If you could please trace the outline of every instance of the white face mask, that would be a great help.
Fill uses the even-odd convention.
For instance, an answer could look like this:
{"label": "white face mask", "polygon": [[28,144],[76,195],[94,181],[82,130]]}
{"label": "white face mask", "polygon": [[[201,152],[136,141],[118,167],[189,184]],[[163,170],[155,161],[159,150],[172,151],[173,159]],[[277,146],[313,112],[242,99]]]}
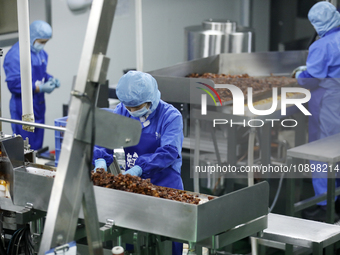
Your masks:
{"label": "white face mask", "polygon": [[136,111],[132,112],[128,110],[129,114],[134,117],[141,117],[147,114],[148,112],[148,107],[147,109],[145,105],[143,108]]}
{"label": "white face mask", "polygon": [[36,42],[33,44],[33,48],[34,48],[36,52],[38,52],[42,50],[44,48],[45,44],[42,44],[38,42]]}

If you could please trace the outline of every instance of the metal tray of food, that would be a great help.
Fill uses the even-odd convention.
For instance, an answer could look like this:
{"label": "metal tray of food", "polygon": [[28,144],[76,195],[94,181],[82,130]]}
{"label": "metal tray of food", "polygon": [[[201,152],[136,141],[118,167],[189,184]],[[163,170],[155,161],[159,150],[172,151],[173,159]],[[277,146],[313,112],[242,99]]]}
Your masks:
{"label": "metal tray of food", "polygon": [[[197,74],[201,75],[207,73],[215,74],[238,75],[242,76],[246,74],[256,79],[268,82],[275,80],[280,82],[281,86],[297,86],[297,83],[292,79],[288,78],[293,70],[298,66],[305,65],[308,53],[308,51],[287,51],[283,52],[266,52],[244,53],[226,53],[181,63],[168,67],[147,72],[156,79],[164,101],[182,103],[200,104],[200,97],[198,91],[189,88],[198,83],[204,83],[216,89],[217,81],[213,78],[190,78],[189,75]],[[271,88],[264,91],[258,91],[257,94],[253,94],[255,100],[260,100],[267,97],[271,97],[272,93]],[[233,103],[231,99],[226,98],[222,105],[229,105]],[[196,91],[198,95],[193,95]]]}
{"label": "metal tray of food", "polygon": [[[233,228],[238,225],[253,221],[268,214],[268,207],[269,187],[267,182],[263,182],[250,187],[244,188],[236,191],[197,205],[186,203],[118,190],[94,186],[95,195],[99,222],[104,223],[109,219],[114,220],[116,226],[164,236],[176,239],[197,242]],[[28,173],[23,166],[14,170],[14,181],[13,185],[14,193],[12,199],[14,204],[18,206],[25,206],[27,202],[33,204],[34,209],[47,212],[49,200],[54,179],[49,177]],[[190,193],[200,197],[205,198],[206,194]],[[81,210],[79,217],[83,219],[83,214]],[[266,226],[260,225],[263,230]],[[255,232],[262,230],[257,228]]]}

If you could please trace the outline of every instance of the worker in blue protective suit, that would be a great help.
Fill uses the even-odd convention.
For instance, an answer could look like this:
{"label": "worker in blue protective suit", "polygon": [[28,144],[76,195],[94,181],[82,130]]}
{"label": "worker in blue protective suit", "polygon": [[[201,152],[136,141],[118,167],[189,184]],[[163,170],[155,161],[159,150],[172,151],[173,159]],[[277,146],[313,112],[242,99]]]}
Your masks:
{"label": "worker in blue protective suit", "polygon": [[[52,37],[52,29],[50,25],[44,21],[36,20],[30,26],[31,65],[32,77],[33,105],[35,123],[45,123],[45,93],[51,93],[56,88],[60,86],[60,83],[58,79],[54,78],[46,72],[48,60],[48,55],[43,49],[46,43]],[[8,52],[5,57],[3,66],[5,71],[7,85],[12,95],[10,101],[10,113],[12,119],[21,120],[22,118],[21,83],[20,70],[19,43],[17,41]],[[36,128],[34,132],[28,132],[22,129],[22,125],[12,124],[12,130],[14,134],[20,135],[25,139],[27,136],[32,149],[37,150],[42,148],[44,133],[44,129]]]}
{"label": "worker in blue protective suit", "polygon": [[[312,115],[309,118],[309,142],[340,133],[340,49],[339,45],[340,39],[340,14],[332,4],[326,1],[322,1],[315,4],[308,13],[308,17],[318,34],[320,38],[310,46],[308,55],[306,65],[295,69],[294,73],[300,85],[310,90],[311,94],[311,98],[308,104],[309,110]],[[312,173],[315,196],[327,192],[327,173],[314,172]],[[321,201],[315,211],[304,210],[302,214],[304,218],[321,221],[325,221],[326,217],[326,201]],[[317,167],[327,163],[324,162],[310,161],[310,163]],[[335,185],[340,186],[339,180],[337,180]],[[338,214],[335,219],[338,220]]]}
{"label": "worker in blue protective suit", "polygon": [[[139,176],[144,179],[150,178],[152,184],[172,188],[183,190],[183,183],[181,177],[181,172],[182,158],[181,154],[183,139],[183,123],[181,114],[176,108],[160,99],[160,92],[156,80],[149,74],[137,71],[130,71],[120,78],[116,90],[117,96],[121,103],[115,108],[114,113],[138,120],[139,120],[142,126],[142,131],[139,143],[135,146],[128,147],[124,148],[126,164],[126,170],[124,174],[130,174],[135,176]],[[106,168],[113,162],[113,151],[99,147],[95,147],[94,152],[94,162],[95,168]],[[182,244],[173,242],[173,254],[182,254]]]}

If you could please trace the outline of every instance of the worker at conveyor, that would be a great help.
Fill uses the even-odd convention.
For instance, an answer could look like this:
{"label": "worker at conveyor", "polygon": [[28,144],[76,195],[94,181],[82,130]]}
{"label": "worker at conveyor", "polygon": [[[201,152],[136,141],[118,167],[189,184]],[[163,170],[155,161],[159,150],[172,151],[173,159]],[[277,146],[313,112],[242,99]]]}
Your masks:
{"label": "worker at conveyor", "polygon": [[[181,154],[183,139],[183,126],[182,117],[180,113],[176,108],[160,99],[160,92],[156,80],[149,74],[137,71],[130,71],[121,77],[116,88],[116,93],[120,102],[113,112],[137,120],[139,120],[142,126],[142,131],[140,140],[138,145],[124,148],[126,163],[126,173],[135,176],[139,176],[144,179],[151,178],[151,184],[183,190],[183,183],[181,177],[181,172],[182,158]],[[95,146],[94,153],[94,162],[95,168],[102,168],[106,169],[113,161],[113,151]],[[182,254],[182,244],[173,242],[173,254]]]}
{"label": "worker at conveyor", "polygon": [[[340,14],[332,4],[326,1],[322,1],[315,4],[308,13],[308,17],[318,34],[320,38],[310,46],[306,65],[295,69],[295,77],[298,78],[298,83],[311,91],[311,98],[308,104],[310,113],[312,114],[309,118],[309,142],[340,133],[340,48],[339,44],[340,40]],[[327,192],[327,173],[315,171],[312,176],[315,195],[321,194]],[[320,221],[326,221],[326,201],[322,201],[318,205],[315,211],[305,210],[301,213],[304,218]],[[325,162],[309,161],[316,169],[324,166]],[[338,215],[334,214],[337,221],[339,219]],[[340,186],[339,179],[335,185]]]}
{"label": "worker at conveyor", "polygon": [[[45,103],[45,93],[51,93],[56,88],[60,86],[60,83],[58,79],[54,78],[46,72],[48,61],[48,54],[43,49],[45,45],[52,35],[52,29],[50,25],[44,21],[36,20],[30,26],[31,65],[32,75],[33,106],[35,122],[43,124],[45,123],[45,112],[46,108]],[[12,95],[10,101],[10,113],[12,119],[21,120],[22,118],[21,83],[20,69],[19,46],[19,42],[16,42],[8,52],[5,57],[3,66],[5,71],[7,85]],[[14,134],[20,135],[25,139],[27,136],[32,149],[37,150],[42,148],[44,135],[44,129],[36,128],[34,132],[29,132],[22,129],[22,125],[16,124],[12,124],[12,130]]]}

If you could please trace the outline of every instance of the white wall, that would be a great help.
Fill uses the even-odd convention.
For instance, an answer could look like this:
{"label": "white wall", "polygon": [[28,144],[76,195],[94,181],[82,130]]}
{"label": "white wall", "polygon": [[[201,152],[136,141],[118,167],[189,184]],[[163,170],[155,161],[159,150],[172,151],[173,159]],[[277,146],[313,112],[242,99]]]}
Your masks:
{"label": "white wall", "polygon": [[[239,22],[240,1],[235,0],[144,0],[142,4],[143,14],[144,71],[149,71],[168,66],[184,61],[184,27],[201,24],[203,20],[210,18],[235,20]],[[90,10],[74,15],[67,7],[66,0],[52,0],[52,17],[53,37],[48,43],[45,48],[49,55],[48,72],[61,80],[61,87],[50,94],[46,94],[47,107],[46,124],[54,126],[54,119],[62,117],[62,104],[68,103],[73,79],[77,72]],[[108,78],[111,84],[117,83],[122,74],[123,69],[136,67],[134,0],[119,0],[110,39],[107,55],[111,60],[108,74]],[[259,21],[254,22],[255,32],[260,34],[256,38],[256,49],[262,51],[267,50],[268,40],[268,29],[269,11],[266,15],[270,0],[255,0],[257,13],[253,18],[261,16]],[[8,110],[10,94],[4,81],[5,77],[3,67],[1,71],[2,113],[4,117],[11,117]],[[45,130],[44,146],[49,146],[50,150],[54,149],[54,131]],[[3,123],[3,132],[11,134],[9,123]],[[5,55],[10,48],[4,48]]]}

